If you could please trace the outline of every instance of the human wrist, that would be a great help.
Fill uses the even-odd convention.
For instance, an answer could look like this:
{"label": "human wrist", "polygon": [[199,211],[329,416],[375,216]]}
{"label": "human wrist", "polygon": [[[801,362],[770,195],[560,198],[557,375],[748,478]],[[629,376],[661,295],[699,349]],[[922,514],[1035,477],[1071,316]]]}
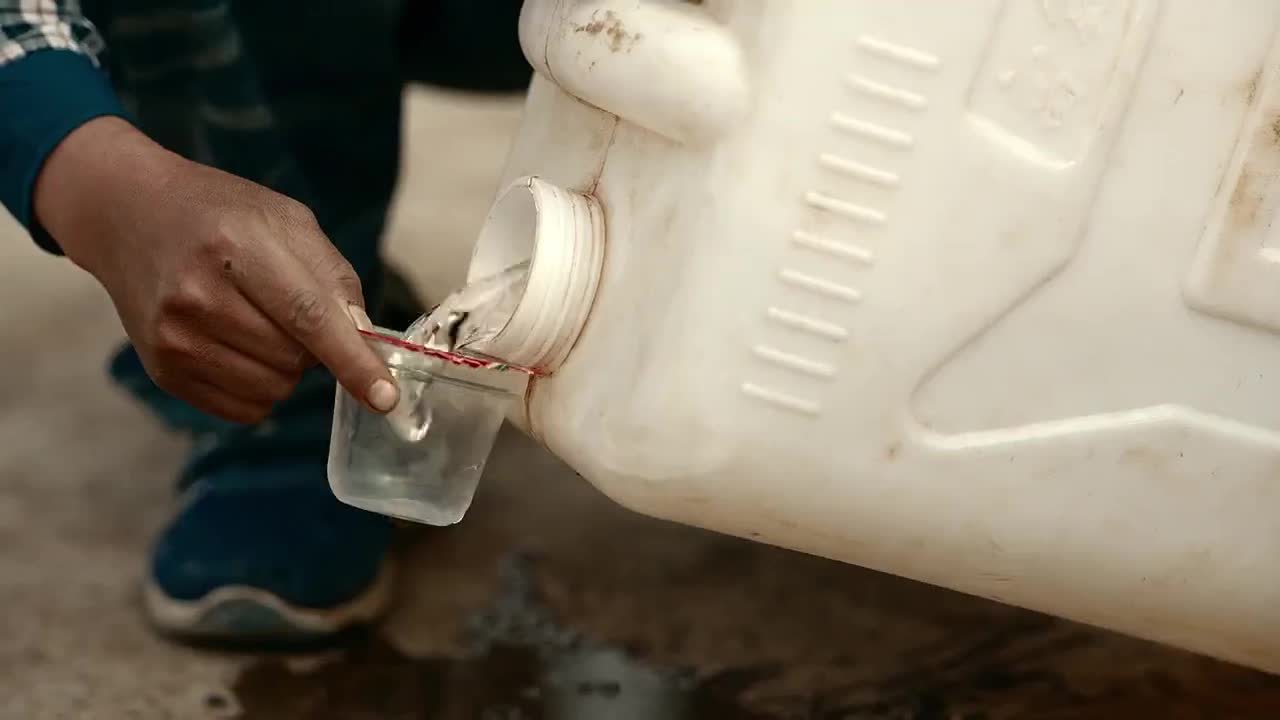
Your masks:
{"label": "human wrist", "polygon": [[88,121],[66,136],[47,158],[33,188],[33,206],[36,218],[72,261],[92,272],[115,248],[121,229],[130,225],[128,218],[141,203],[153,202],[180,158],[157,144],[128,122],[118,117],[104,116]]}

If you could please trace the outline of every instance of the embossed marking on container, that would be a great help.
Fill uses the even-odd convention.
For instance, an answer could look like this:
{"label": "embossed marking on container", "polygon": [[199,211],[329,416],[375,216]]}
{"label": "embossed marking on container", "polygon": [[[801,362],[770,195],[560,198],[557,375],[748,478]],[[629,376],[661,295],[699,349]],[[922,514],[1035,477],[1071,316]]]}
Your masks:
{"label": "embossed marking on container", "polygon": [[821,404],[816,401],[803,398],[785,392],[770,388],[751,382],[747,382],[741,385],[741,390],[747,397],[770,404],[776,407],[804,415],[816,416],[821,413]]}
{"label": "embossed marking on container", "polygon": [[792,236],[793,243],[799,246],[815,252],[841,259],[855,262],[864,265],[870,265],[876,260],[872,251],[864,247],[850,243],[838,241],[810,232],[795,230]]}
{"label": "embossed marking on container", "polygon": [[844,327],[834,323],[775,307],[771,307],[765,312],[768,319],[784,326],[832,341],[846,341],[849,336],[849,331]]}

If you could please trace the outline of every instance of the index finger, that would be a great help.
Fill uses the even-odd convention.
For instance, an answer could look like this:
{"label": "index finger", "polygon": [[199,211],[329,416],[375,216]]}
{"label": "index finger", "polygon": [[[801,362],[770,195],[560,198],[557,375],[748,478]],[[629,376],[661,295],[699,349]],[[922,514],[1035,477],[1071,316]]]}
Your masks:
{"label": "index finger", "polygon": [[326,287],[326,281],[311,274],[291,254],[273,247],[265,250],[271,256],[255,263],[237,284],[248,299],[302,345],[321,363],[327,367],[346,390],[374,410],[383,413],[390,411],[398,403],[399,393],[384,363],[359,334],[355,321],[346,308],[342,288]]}

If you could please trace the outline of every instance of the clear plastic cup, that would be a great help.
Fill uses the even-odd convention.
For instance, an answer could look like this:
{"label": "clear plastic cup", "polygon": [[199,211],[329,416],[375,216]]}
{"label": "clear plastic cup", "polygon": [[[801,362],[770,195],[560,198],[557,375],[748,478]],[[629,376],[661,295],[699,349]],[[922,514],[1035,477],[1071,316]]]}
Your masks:
{"label": "clear plastic cup", "polygon": [[523,395],[529,372],[498,363],[442,353],[404,343],[398,333],[381,329],[375,334],[365,333],[369,345],[383,358],[400,388],[400,403],[386,416],[371,411],[340,387],[337,393],[328,462],[329,485],[338,499],[353,506],[405,520],[434,525],[451,525],[461,520],[470,506],[489,454],[511,403]]}

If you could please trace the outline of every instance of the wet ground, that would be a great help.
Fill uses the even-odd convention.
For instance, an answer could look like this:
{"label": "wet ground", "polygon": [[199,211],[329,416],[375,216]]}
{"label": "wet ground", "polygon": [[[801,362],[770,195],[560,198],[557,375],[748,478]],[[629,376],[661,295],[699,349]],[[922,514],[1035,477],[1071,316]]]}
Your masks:
{"label": "wet ground", "polygon": [[516,435],[507,436],[479,504],[460,528],[443,533],[428,532],[406,541],[405,558],[420,572],[385,635],[358,642],[355,650],[296,667],[280,658],[258,660],[237,675],[226,698],[250,718],[304,718],[685,719],[1023,718],[1280,717],[1280,680],[1094,630],[848,566],[635,516],[613,505]]}
{"label": "wet ground", "polygon": [[[0,551],[0,720],[218,718],[287,720],[460,719],[506,720],[811,718],[984,719],[1023,718],[1280,718],[1280,680],[1174,651],[848,566],[637,516],[617,507],[525,438],[510,432],[503,437],[469,518],[457,528],[406,533],[399,551],[405,569],[397,609],[385,625],[338,652],[308,656],[227,655],[175,647],[150,634],[136,607],[145,546],[171,503],[170,480],[184,449],[102,381],[102,365],[121,331],[100,290],[65,264],[38,255],[10,231],[0,229]],[[463,268],[469,238],[484,212],[518,106],[508,102],[464,102],[421,96],[414,103],[409,179],[393,231],[393,253],[435,297]],[[442,258],[424,253],[453,239]]]}

